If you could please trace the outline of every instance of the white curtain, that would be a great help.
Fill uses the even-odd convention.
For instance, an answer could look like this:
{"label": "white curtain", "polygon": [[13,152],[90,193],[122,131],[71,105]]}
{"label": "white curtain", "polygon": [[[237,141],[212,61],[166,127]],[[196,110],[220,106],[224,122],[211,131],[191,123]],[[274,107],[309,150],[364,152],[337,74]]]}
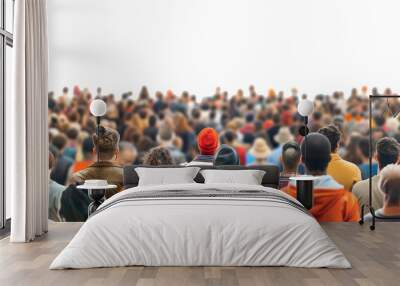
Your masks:
{"label": "white curtain", "polygon": [[47,27],[46,0],[15,0],[14,45],[13,51],[14,55],[13,86],[12,96],[6,99],[7,110],[6,115],[6,187],[11,189],[12,196],[11,223],[11,233],[10,242],[28,242],[48,231],[48,142],[47,119],[48,56],[47,37]]}

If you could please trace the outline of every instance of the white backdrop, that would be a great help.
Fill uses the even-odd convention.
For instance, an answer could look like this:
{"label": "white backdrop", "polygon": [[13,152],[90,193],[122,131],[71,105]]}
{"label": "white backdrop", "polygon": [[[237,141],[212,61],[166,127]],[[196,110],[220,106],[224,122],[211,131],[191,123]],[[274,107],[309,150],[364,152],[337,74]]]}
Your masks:
{"label": "white backdrop", "polygon": [[398,35],[400,2],[396,0],[377,1],[373,0],[300,0],[93,0],[48,0],[49,18],[50,58],[49,89],[60,92],[63,86],[79,85],[93,90],[98,86],[102,86],[104,91],[119,94],[129,90],[137,92],[141,85],[147,85],[150,91],[172,89],[177,92],[186,89],[199,96],[211,95],[217,84],[231,92],[242,86],[246,91],[249,84],[255,84],[259,92],[265,93],[268,88],[287,91],[295,85],[302,92],[312,94],[340,89],[347,92],[352,88],[365,84],[382,88],[389,86],[394,90],[400,90],[400,39]]}

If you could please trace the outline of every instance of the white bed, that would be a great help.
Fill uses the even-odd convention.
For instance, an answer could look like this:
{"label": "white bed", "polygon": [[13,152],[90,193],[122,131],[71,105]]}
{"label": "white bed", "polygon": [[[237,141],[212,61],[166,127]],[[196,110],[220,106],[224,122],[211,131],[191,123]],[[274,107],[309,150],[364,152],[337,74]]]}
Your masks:
{"label": "white bed", "polygon": [[157,186],[145,186],[132,188],[117,194],[102,204],[95,215],[89,218],[69,244],[51,264],[50,269],[108,267],[135,265],[156,266],[277,266],[351,268],[350,264],[342,253],[330,239],[314,218],[298,206],[298,202],[280,191],[262,186],[230,184],[203,184],[193,183]]}

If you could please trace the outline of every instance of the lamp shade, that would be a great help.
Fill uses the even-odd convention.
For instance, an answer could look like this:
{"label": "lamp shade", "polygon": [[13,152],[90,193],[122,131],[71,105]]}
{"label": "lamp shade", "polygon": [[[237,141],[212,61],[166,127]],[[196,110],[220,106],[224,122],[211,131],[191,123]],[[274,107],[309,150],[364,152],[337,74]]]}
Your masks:
{"label": "lamp shade", "polygon": [[312,101],[307,99],[303,99],[305,100],[301,100],[298,105],[298,112],[301,116],[305,117],[310,115],[311,114],[312,114],[314,107],[314,105]]}
{"label": "lamp shade", "polygon": [[104,115],[105,115],[106,111],[107,111],[107,107],[105,102],[104,101],[100,99],[96,99],[95,101],[94,99],[90,105],[90,111],[93,116],[100,117]]}

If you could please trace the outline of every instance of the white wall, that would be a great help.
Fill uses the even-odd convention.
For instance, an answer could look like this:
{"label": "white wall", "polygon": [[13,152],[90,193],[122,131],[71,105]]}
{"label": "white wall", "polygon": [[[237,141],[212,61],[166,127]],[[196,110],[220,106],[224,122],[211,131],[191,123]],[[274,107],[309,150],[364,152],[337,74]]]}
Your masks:
{"label": "white wall", "polygon": [[308,93],[330,92],[337,89],[348,91],[351,87],[364,85],[387,87],[400,91],[400,39],[398,35],[400,1],[392,0],[379,1],[373,0],[300,0],[107,0],[49,0],[50,74],[50,89],[60,91],[63,86],[76,84],[93,89],[100,85],[107,92],[118,94],[129,90],[138,91],[141,85],[147,84],[151,91],[171,88],[177,92],[186,89],[200,96],[210,95],[217,84],[232,92],[239,87],[246,89],[253,82],[261,93],[272,87],[288,91],[293,85]]}

